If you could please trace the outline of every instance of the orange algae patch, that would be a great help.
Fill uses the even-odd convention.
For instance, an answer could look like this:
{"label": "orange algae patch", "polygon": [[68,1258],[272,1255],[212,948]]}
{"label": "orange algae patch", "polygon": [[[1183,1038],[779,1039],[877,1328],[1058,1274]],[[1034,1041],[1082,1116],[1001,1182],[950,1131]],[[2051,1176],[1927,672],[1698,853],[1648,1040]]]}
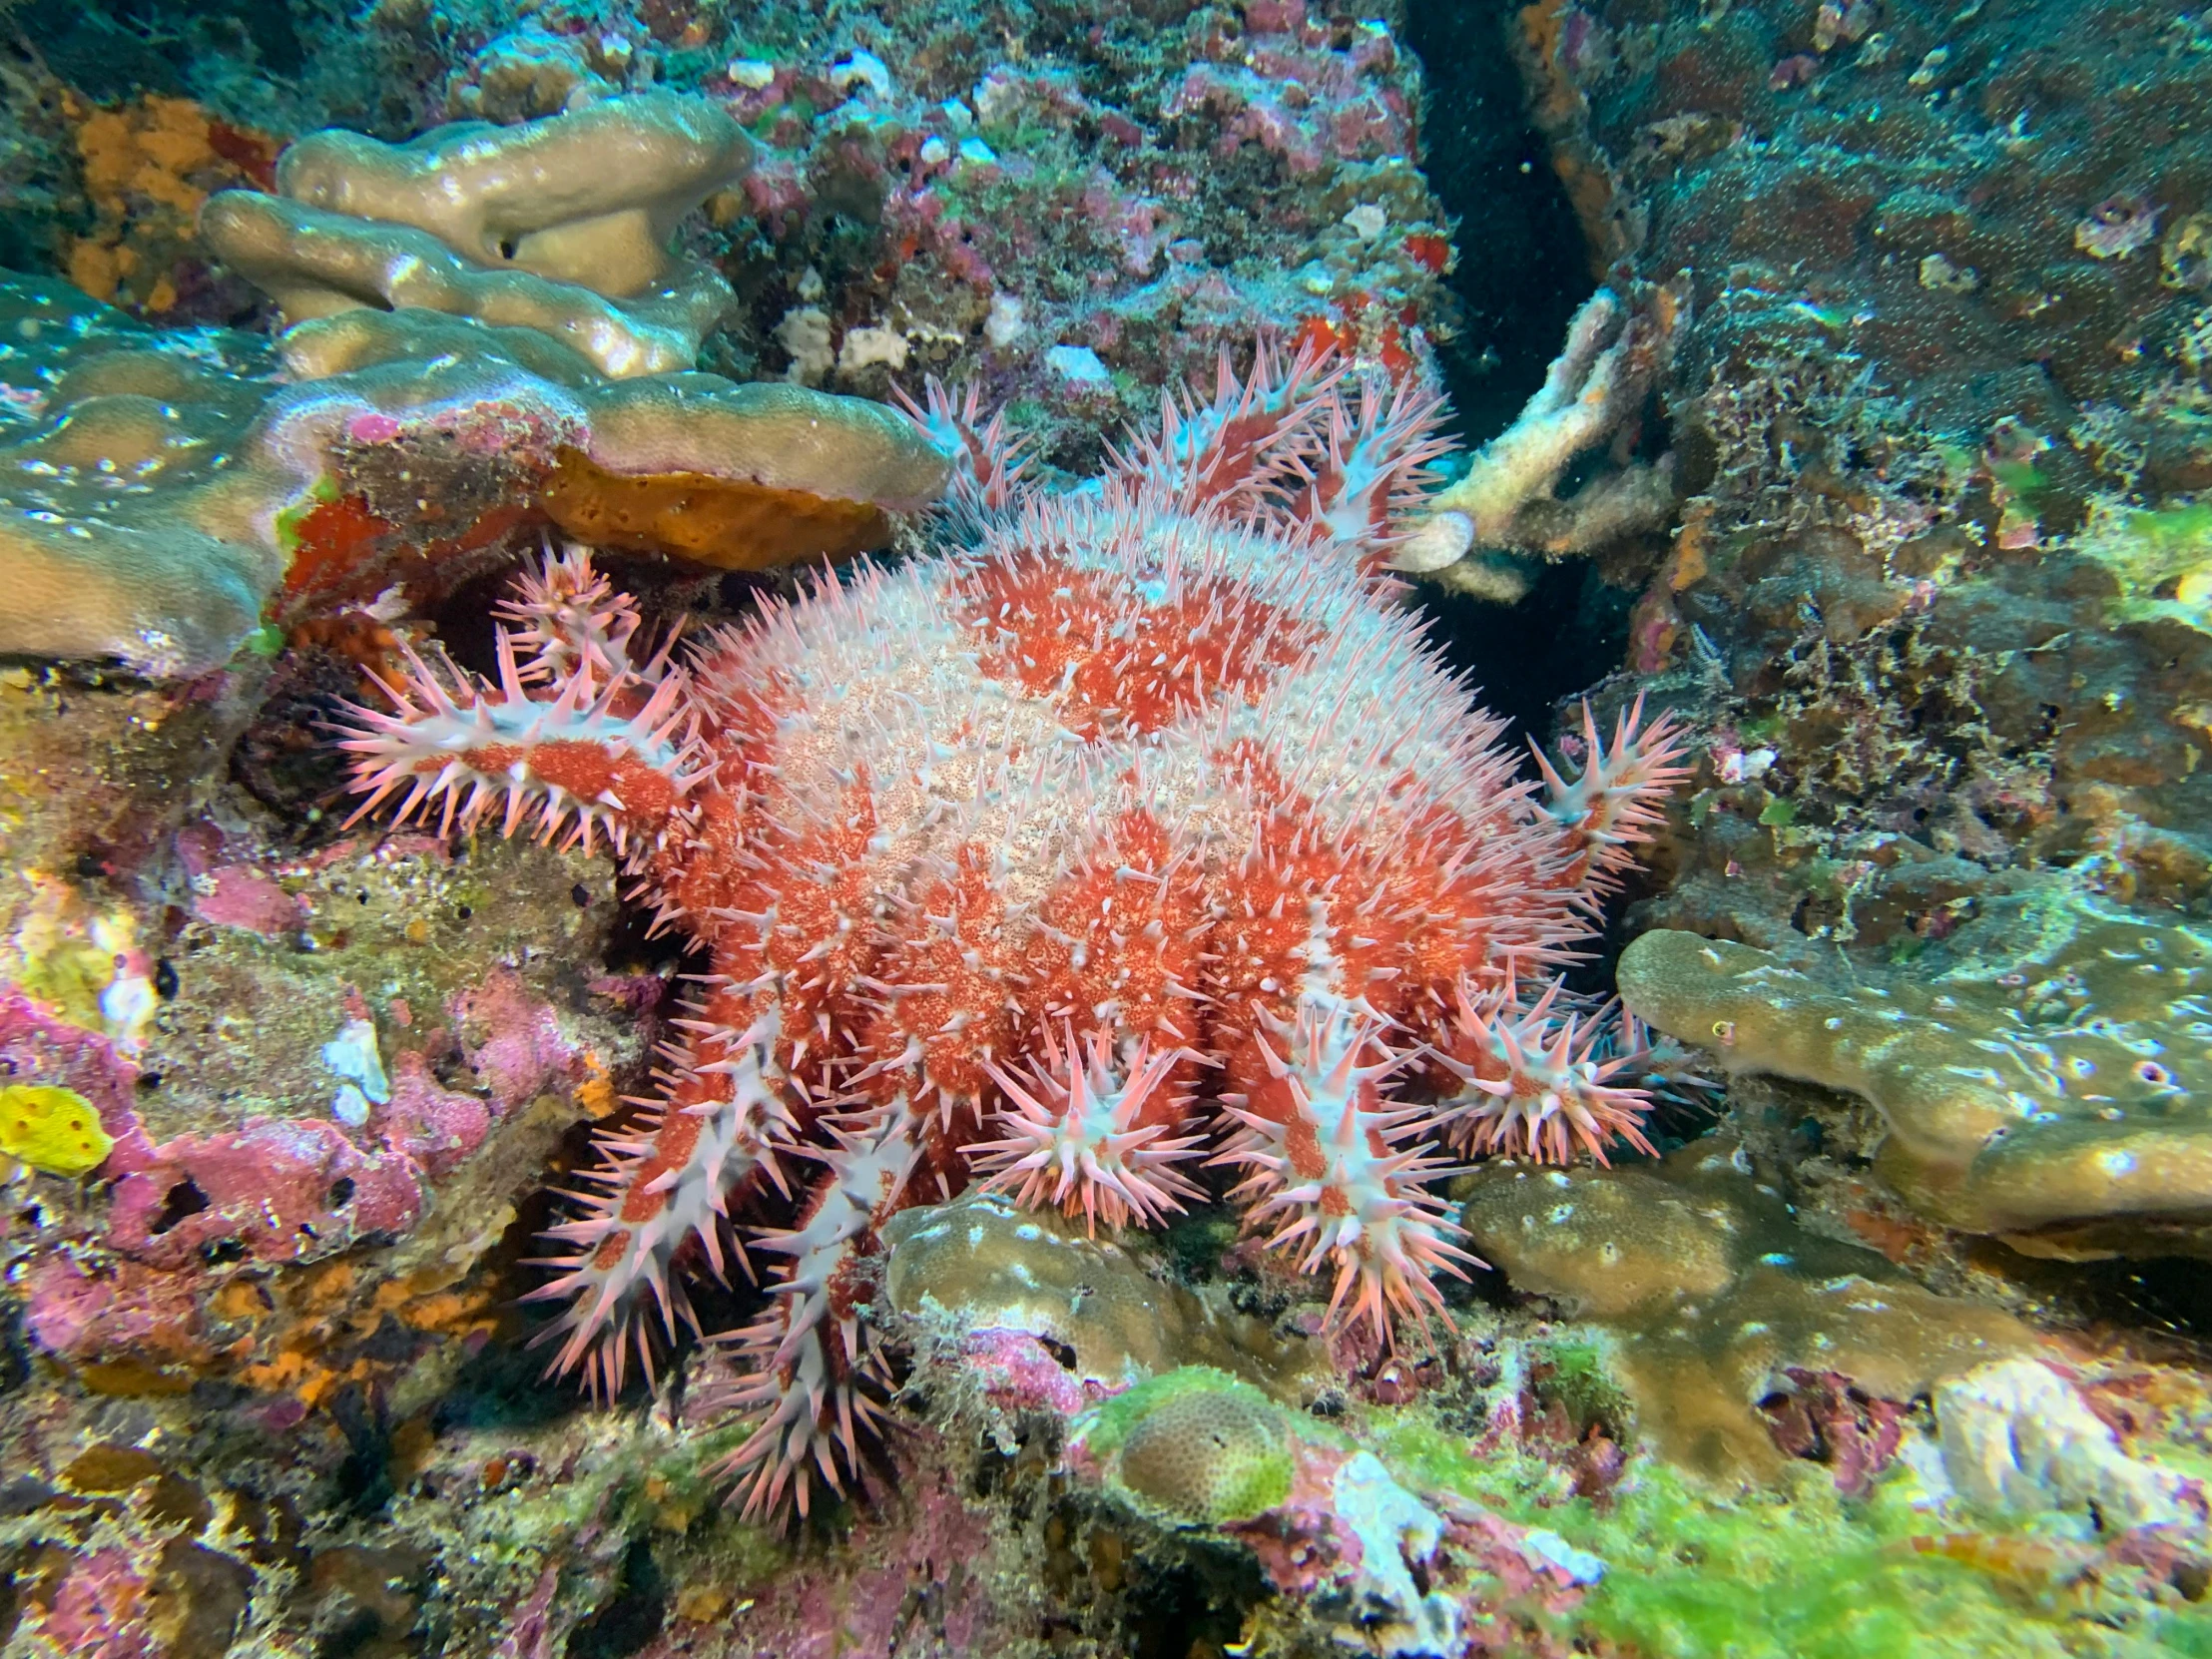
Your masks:
{"label": "orange algae patch", "polygon": [[563,447],[544,491],[544,510],[565,533],[591,544],[637,552],[673,554],[724,570],[763,570],[819,557],[838,559],[887,545],[890,538],[889,516],[873,503],[844,500],[741,480],[688,472],[628,475],[609,472],[577,449]]}
{"label": "orange algae patch", "polygon": [[296,521],[296,545],[285,576],[284,591],[288,599],[323,593],[341,587],[349,576],[375,559],[388,538],[398,534],[398,527],[373,513],[359,495],[347,495],[317,504]]}
{"label": "orange algae patch", "polygon": [[[1333,317],[1327,312],[1308,312],[1290,338],[1292,351],[1341,352],[1346,358],[1371,360],[1382,366],[1393,384],[1400,384],[1420,363],[1406,343],[1404,330],[1416,324],[1418,309],[1410,302],[1392,307],[1364,290],[1332,301]],[[1407,250],[1412,253],[1414,241],[1440,245],[1441,238],[1408,239]],[[1417,262],[1428,266],[1428,256],[1414,254]]]}
{"label": "orange algae patch", "polygon": [[351,493],[316,503],[285,525],[291,552],[281,595],[286,609],[296,612],[307,604],[366,597],[395,582],[450,587],[456,575],[474,574],[481,566],[476,556],[505,543],[518,531],[543,522],[544,515],[531,503],[512,503],[491,508],[454,535],[420,541],[409,527],[375,512],[361,494]]}
{"label": "orange algae patch", "polygon": [[178,263],[199,257],[196,217],[208,194],[266,176],[277,146],[265,135],[212,120],[193,100],[154,95],[110,109],[88,104],[66,94],[62,112],[73,124],[85,191],[93,210],[93,226],[84,236],[67,239],[65,262],[71,280],[94,298],[161,313],[178,303]]}
{"label": "orange algae patch", "polygon": [[594,1120],[607,1117],[615,1110],[618,1103],[612,1078],[608,1073],[604,1062],[596,1052],[587,1052],[584,1058],[587,1074],[577,1088],[577,1101]]}

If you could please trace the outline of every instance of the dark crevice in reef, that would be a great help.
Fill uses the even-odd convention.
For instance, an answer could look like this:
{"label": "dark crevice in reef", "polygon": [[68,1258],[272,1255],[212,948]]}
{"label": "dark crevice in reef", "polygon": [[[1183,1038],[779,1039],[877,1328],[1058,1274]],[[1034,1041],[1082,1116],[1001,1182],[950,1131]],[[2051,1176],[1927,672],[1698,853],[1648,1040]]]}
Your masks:
{"label": "dark crevice in reef", "polygon": [[625,1556],[620,1586],[614,1598],[591,1618],[578,1626],[566,1645],[570,1659],[624,1659],[645,1646],[659,1633],[667,1615],[668,1587],[648,1538],[635,1541]]}
{"label": "dark crevice in reef", "polygon": [[1251,1608],[1267,1597],[1254,1561],[1222,1552],[1198,1550],[1187,1563],[1154,1562],[1145,1594],[1133,1608],[1128,1632],[1128,1650],[1135,1659],[1181,1659],[1186,1654],[1221,1651],[1237,1640]]}
{"label": "dark crevice in reef", "polygon": [[2202,1259],[2192,1256],[2069,1262],[2022,1257],[1993,1242],[1974,1247],[1986,1255],[1987,1266],[2065,1313],[2066,1322],[2098,1330],[2127,1330],[2140,1334],[2138,1341],[2168,1344],[2182,1355],[2181,1363],[2199,1365],[2212,1353],[2212,1280]]}
{"label": "dark crevice in reef", "polygon": [[1545,145],[1526,119],[1523,89],[1506,44],[1513,0],[1410,0],[1407,22],[1410,44],[1421,63],[1428,88],[1422,126],[1424,169],[1434,193],[1457,224],[1459,263],[1447,280],[1457,309],[1457,336],[1441,345],[1439,357],[1462,439],[1477,444],[1505,426],[1542,381],[1574,309],[1595,289],[1579,225],[1549,162]]}
{"label": "dark crevice in reef", "polygon": [[[1428,82],[1423,124],[1424,165],[1432,188],[1457,223],[1458,266],[1449,277],[1457,335],[1440,343],[1438,355],[1461,441],[1474,447],[1504,428],[1541,384],[1573,312],[1595,287],[1579,223],[1526,116],[1523,90],[1506,45],[1511,0],[1410,0],[1407,30]],[[1600,678],[1622,659],[1632,595],[1605,587],[1586,561],[1572,560],[1544,569],[1527,599],[1510,607],[1422,589],[1423,605],[1438,622],[1434,638],[1453,667],[1471,674],[1485,707],[1510,721],[1512,738],[1549,738],[1554,705]]]}
{"label": "dark crevice in reef", "polygon": [[1589,560],[1571,559],[1541,567],[1531,593],[1516,605],[1504,605],[1422,587],[1422,608],[1434,619],[1430,637],[1451,669],[1469,676],[1480,707],[1508,722],[1507,744],[1524,750],[1523,737],[1543,742],[1552,735],[1554,706],[1606,676],[1623,658],[1634,593],[1606,586]]}

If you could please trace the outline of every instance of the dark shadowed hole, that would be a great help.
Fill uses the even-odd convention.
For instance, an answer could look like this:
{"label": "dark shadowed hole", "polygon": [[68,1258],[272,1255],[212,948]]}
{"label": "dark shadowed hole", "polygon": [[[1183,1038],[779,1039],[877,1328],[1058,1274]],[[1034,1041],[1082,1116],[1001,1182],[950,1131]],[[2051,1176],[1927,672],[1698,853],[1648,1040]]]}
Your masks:
{"label": "dark shadowed hole", "polygon": [[190,1178],[172,1185],[166,1196],[164,1206],[150,1227],[150,1232],[157,1237],[173,1229],[189,1216],[205,1211],[211,1207],[211,1201]]}
{"label": "dark shadowed hole", "polygon": [[645,1646],[660,1630],[667,1614],[667,1583],[646,1539],[634,1541],[624,1557],[621,1582],[613,1599],[570,1636],[566,1650],[571,1659],[625,1659]]}
{"label": "dark shadowed hole", "polygon": [[1605,586],[1589,561],[1577,559],[1541,567],[1533,591],[1517,605],[1507,606],[1423,588],[1420,595],[1424,611],[1435,620],[1430,636],[1450,667],[1471,677],[1480,706],[1509,722],[1505,741],[1525,756],[1525,739],[1548,740],[1552,734],[1554,706],[1604,678],[1624,660],[1633,594]]}
{"label": "dark shadowed hole", "polygon": [[1439,354],[1463,436],[1478,443],[1502,429],[1541,382],[1575,308],[1596,286],[1578,222],[1548,159],[1544,144],[1526,120],[1524,93],[1506,41],[1518,0],[1412,0],[1407,12],[1409,44],[1420,60],[1428,88],[1422,131],[1426,177],[1447,213],[1456,221],[1460,263],[1446,280],[1459,313],[1457,336]]}
{"label": "dark shadowed hole", "polygon": [[1196,1563],[1153,1572],[1133,1601],[1129,1650],[1136,1659],[1186,1659],[1190,1654],[1220,1652],[1239,1640],[1248,1610],[1268,1595],[1255,1561],[1246,1553],[1206,1555]]}
{"label": "dark shadowed hole", "polygon": [[[1472,449],[1504,429],[1541,384],[1574,310],[1596,287],[1579,225],[1527,115],[1523,90],[1507,44],[1514,0],[1411,0],[1407,34],[1428,82],[1422,141],[1427,179],[1453,221],[1460,263],[1447,279],[1457,336],[1439,346],[1439,360],[1452,401],[1457,438]],[[1624,656],[1632,595],[1603,587],[1585,560],[1544,567],[1529,597],[1512,607],[1420,589],[1423,605],[1437,620],[1436,641],[1453,667],[1470,672],[1485,707],[1511,722],[1511,740],[1549,738],[1554,705],[1611,672]]]}

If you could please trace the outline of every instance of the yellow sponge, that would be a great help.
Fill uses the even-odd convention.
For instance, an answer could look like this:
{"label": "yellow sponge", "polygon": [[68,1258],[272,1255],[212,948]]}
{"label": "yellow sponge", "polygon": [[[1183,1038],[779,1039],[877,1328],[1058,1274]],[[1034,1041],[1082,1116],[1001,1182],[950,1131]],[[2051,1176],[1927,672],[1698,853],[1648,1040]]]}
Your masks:
{"label": "yellow sponge", "polygon": [[106,1160],[114,1144],[90,1102],[73,1090],[57,1086],[13,1085],[0,1089],[0,1153],[45,1173],[72,1178],[87,1174]]}

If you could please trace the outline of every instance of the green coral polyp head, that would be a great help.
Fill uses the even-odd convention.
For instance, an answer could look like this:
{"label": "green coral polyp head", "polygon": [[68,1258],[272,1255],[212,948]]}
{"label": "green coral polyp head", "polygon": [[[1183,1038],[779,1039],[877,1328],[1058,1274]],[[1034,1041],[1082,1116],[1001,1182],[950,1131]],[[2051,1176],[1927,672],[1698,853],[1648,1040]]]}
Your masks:
{"label": "green coral polyp head", "polygon": [[1094,1454],[1110,1464],[1115,1483],[1137,1507],[1187,1525],[1219,1525],[1252,1519],[1282,1504],[1290,1494],[1294,1470],[1290,1430],[1284,1410],[1259,1389],[1210,1368],[1189,1366],[1148,1381],[1107,1401],[1086,1416],[1078,1431]]}

